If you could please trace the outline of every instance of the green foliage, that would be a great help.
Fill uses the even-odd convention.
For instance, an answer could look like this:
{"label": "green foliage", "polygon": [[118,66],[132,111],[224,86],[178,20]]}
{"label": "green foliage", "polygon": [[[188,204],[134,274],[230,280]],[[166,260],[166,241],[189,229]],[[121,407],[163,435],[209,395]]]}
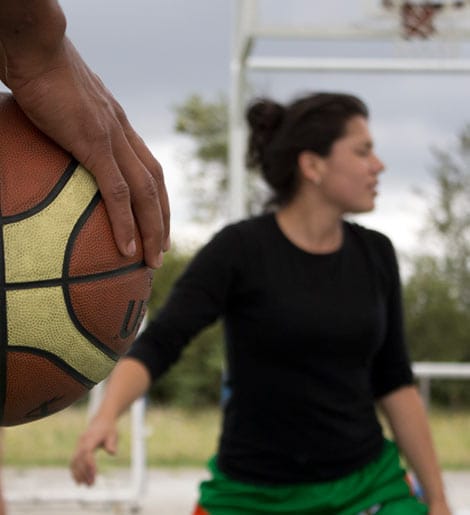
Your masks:
{"label": "green foliage", "polygon": [[205,406],[218,405],[220,397],[221,381],[223,361],[223,336],[220,323],[208,328],[192,341],[188,347],[184,350],[180,359],[175,365],[154,387],[151,393],[153,398],[161,402],[190,409]]}
{"label": "green foliage", "polygon": [[427,221],[428,229],[438,243],[440,266],[442,272],[448,280],[461,307],[470,309],[470,172],[469,168],[470,160],[470,126],[466,126],[460,135],[458,147],[455,153],[446,152],[436,149],[434,153],[436,160],[436,165],[432,171],[436,186],[437,195],[430,203]]}
{"label": "green foliage", "polygon": [[404,289],[404,303],[406,308],[407,326],[407,337],[411,344],[411,356],[414,361],[465,361],[470,358],[470,347],[468,343],[468,334],[470,334],[470,319],[467,312],[460,306],[455,294],[448,280],[442,271],[436,258],[429,256],[415,257],[414,270]]}
{"label": "green foliage", "polygon": [[215,102],[207,102],[198,95],[192,95],[183,103],[175,108],[176,116],[176,121],[175,128],[177,132],[184,134],[192,138],[197,144],[194,157],[200,161],[206,163],[214,163],[222,165],[226,168],[228,161],[228,143],[227,139],[228,127],[228,112],[227,101],[225,97],[221,95]]}
{"label": "green foliage", "polygon": [[[160,402],[190,408],[216,404],[219,402],[219,397],[223,358],[223,340],[221,324],[217,323],[200,333],[186,348],[177,364],[150,390],[151,398]],[[149,304],[149,314],[152,318],[164,303],[174,283],[184,270],[192,256],[181,252],[175,248],[166,254],[163,267],[155,271],[152,294]]]}
{"label": "green foliage", "polygon": [[176,131],[189,137],[193,144],[193,151],[190,155],[186,173],[191,177],[188,184],[192,190],[192,206],[196,218],[202,221],[208,220],[222,214],[227,202],[226,194],[228,186],[228,109],[226,100],[222,95],[215,102],[207,102],[198,95],[192,95],[180,105],[175,107],[176,120],[175,125]]}
{"label": "green foliage", "polygon": [[[193,144],[193,152],[189,155],[190,163],[186,170],[192,179],[187,183],[192,190],[192,201],[195,217],[200,220],[205,221],[215,217],[223,217],[227,216],[229,175],[228,166],[228,141],[229,121],[227,99],[222,95],[213,101],[206,101],[200,95],[194,94],[175,107],[176,120],[175,127],[177,132],[189,137]],[[247,188],[247,212],[255,213],[260,211],[267,196],[266,187],[257,174],[248,173],[246,178]]]}
{"label": "green foliage", "polygon": [[178,277],[182,274],[189,262],[192,256],[191,254],[180,251],[177,247],[173,245],[170,251],[164,255],[164,266],[155,270],[151,295],[148,305],[149,317],[155,316],[156,312],[164,303]]}
{"label": "green foliage", "polygon": [[[458,150],[452,154],[434,149],[436,163],[432,171],[435,185],[435,195],[428,199],[427,235],[431,238],[436,251],[432,254],[412,256],[411,261],[411,274],[404,287],[404,300],[407,334],[412,359],[416,361],[450,361],[463,362],[470,361],[470,319],[469,315],[470,303],[470,171],[468,164],[470,153],[470,127],[466,127],[460,136]],[[448,404],[468,403],[470,396],[468,381],[433,381],[433,399]]]}

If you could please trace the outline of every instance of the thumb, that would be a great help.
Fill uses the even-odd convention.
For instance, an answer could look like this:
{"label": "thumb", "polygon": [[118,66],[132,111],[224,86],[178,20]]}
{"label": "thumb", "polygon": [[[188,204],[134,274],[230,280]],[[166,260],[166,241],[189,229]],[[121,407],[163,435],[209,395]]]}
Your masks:
{"label": "thumb", "polygon": [[112,434],[107,435],[103,443],[103,447],[106,452],[112,455],[116,454],[117,450],[117,445],[118,441],[117,434],[114,432],[110,433]]}

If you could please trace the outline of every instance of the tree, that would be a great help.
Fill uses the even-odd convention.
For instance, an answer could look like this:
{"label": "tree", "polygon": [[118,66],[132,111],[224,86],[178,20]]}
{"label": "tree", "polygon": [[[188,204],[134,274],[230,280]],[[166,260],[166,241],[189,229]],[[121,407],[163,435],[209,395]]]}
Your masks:
{"label": "tree", "polygon": [[464,128],[459,137],[456,152],[452,154],[438,149],[434,149],[436,164],[432,171],[436,187],[436,195],[434,199],[430,199],[428,212],[427,223],[428,232],[437,244],[439,250],[438,254],[441,265],[441,271],[448,279],[458,302],[460,306],[466,309],[470,309],[470,125]]}
{"label": "tree", "polygon": [[226,100],[221,95],[215,102],[206,102],[198,95],[193,95],[175,108],[176,117],[175,130],[191,138],[193,145],[193,151],[187,160],[187,167],[190,177],[188,183],[192,191],[191,200],[196,217],[200,220],[205,221],[223,212],[226,204],[223,193],[227,191],[228,178],[227,173],[227,161],[228,157],[227,144],[228,118]]}
{"label": "tree", "polygon": [[[437,161],[431,171],[434,182],[434,194],[428,198],[428,211],[425,224],[425,235],[433,242],[434,253],[414,255],[411,259],[411,273],[404,287],[404,300],[407,338],[412,360],[447,361],[470,362],[470,167],[470,126],[466,126],[460,134],[456,151],[452,153],[436,149],[432,150]],[[433,381],[433,398],[448,403],[461,403],[470,401],[468,381]]]}
{"label": "tree", "polygon": [[[219,403],[223,360],[222,329],[219,322],[200,333],[185,350],[179,362],[152,387],[150,394],[152,398],[162,402],[170,402],[174,405],[190,408],[211,404]],[[149,304],[149,315],[153,318],[164,303],[174,283],[183,272],[192,256],[183,252],[176,247],[166,254],[164,266],[155,271],[152,294]]]}
{"label": "tree", "polygon": [[407,327],[407,337],[411,344],[411,356],[414,361],[465,361],[470,358],[469,336],[470,332],[470,319],[467,312],[459,303],[447,277],[443,272],[437,259],[431,256],[417,256],[414,261],[414,268],[404,290],[404,303],[406,307]]}
{"label": "tree", "polygon": [[[192,191],[192,202],[195,214],[199,220],[206,221],[216,217],[227,219],[228,193],[228,100],[221,94],[215,101],[206,101],[200,95],[194,94],[175,107],[176,120],[175,125],[176,131],[189,137],[193,144],[193,150],[188,159],[188,170],[191,178],[188,182]],[[256,173],[247,173],[247,209],[249,213],[255,213],[260,211],[267,196],[266,188]]]}

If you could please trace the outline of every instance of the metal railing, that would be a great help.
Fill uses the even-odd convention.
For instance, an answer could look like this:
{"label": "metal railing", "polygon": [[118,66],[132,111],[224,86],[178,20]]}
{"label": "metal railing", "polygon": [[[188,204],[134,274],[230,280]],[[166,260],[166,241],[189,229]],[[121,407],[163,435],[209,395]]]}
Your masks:
{"label": "metal railing", "polygon": [[420,392],[426,406],[429,406],[431,399],[431,381],[434,379],[470,379],[470,363],[444,362],[415,362],[413,365],[413,371],[418,381]]}

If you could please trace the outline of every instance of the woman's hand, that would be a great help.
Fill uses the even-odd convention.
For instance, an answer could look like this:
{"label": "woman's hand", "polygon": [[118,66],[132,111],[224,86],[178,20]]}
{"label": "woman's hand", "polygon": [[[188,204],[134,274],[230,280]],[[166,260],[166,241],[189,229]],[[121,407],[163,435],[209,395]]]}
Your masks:
{"label": "woman's hand", "polygon": [[96,417],[90,424],[88,428],[82,435],[79,440],[70,464],[71,472],[74,479],[78,484],[82,483],[90,486],[94,484],[96,477],[97,471],[95,455],[95,451],[102,447],[108,454],[114,455],[117,450],[118,433],[117,432],[117,422],[113,419],[108,419],[101,417]]}

